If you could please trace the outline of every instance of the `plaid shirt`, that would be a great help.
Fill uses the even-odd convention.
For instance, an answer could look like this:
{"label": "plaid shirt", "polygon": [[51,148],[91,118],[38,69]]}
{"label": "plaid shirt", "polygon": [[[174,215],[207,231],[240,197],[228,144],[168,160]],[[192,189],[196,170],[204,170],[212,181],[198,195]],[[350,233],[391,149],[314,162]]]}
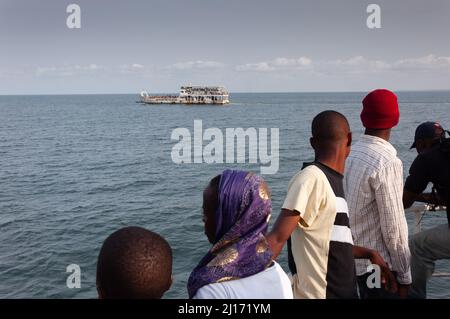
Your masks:
{"label": "plaid shirt", "polygon": [[[402,201],[403,187],[403,166],[394,147],[388,142],[380,138],[368,135],[362,135],[361,139],[352,146],[352,150],[346,162],[344,187],[349,209],[350,224],[355,245],[377,250],[385,260],[391,269],[397,273],[397,279],[400,284],[411,284],[410,261],[410,252],[408,244],[408,229]],[[365,274],[370,263],[368,259],[356,259],[357,276]]]}

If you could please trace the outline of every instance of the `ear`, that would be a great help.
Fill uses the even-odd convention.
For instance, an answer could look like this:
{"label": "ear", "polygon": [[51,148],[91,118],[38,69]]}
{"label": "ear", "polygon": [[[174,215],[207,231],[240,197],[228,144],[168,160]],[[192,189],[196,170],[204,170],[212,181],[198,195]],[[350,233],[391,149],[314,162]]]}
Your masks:
{"label": "ear", "polygon": [[170,278],[168,282],[165,290],[160,297],[161,298],[162,298],[164,294],[168,291],[169,291],[173,284],[174,279],[173,277],[173,273],[170,277]]}
{"label": "ear", "polygon": [[311,137],[310,139],[310,143],[311,147],[315,150],[315,142],[314,137]]}
{"label": "ear", "polygon": [[351,147],[352,141],[352,132],[349,132],[348,135],[347,147]]}

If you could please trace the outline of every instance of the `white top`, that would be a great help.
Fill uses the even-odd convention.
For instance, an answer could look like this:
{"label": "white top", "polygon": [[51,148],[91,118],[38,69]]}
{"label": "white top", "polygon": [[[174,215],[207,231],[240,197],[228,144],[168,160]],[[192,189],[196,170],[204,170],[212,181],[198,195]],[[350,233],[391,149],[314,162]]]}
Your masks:
{"label": "white top", "polygon": [[[388,142],[378,137],[363,134],[359,141],[353,145],[345,167],[344,187],[349,209],[350,224],[355,245],[377,250],[385,260],[393,271],[397,271],[397,280],[402,284],[411,284],[410,261],[410,252],[408,244],[408,229],[402,201],[403,187],[403,166],[394,147]],[[365,274],[370,263],[367,259],[356,259],[356,266],[357,275]]]}
{"label": "white top", "polygon": [[[296,174],[290,181],[287,194],[282,208],[291,211],[297,211],[300,215],[300,220],[291,235],[291,250],[297,272],[293,277],[293,293],[295,299],[352,298],[356,297],[353,249],[353,240],[349,225],[348,206],[343,196],[342,175],[321,164],[308,166]],[[341,269],[348,269],[344,273]]]}
{"label": "white top", "polygon": [[274,262],[272,266],[263,271],[252,276],[240,279],[211,284],[204,286],[199,289],[193,299],[293,299],[293,296],[290,279],[278,263]]}

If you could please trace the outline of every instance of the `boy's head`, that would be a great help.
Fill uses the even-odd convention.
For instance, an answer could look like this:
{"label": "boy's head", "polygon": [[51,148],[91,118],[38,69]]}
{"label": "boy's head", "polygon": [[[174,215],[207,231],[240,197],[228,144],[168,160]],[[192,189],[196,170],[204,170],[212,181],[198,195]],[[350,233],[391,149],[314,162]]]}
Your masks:
{"label": "boy's head", "polygon": [[103,244],[98,258],[97,269],[97,287],[99,298],[111,299],[118,298],[145,299],[154,299],[161,298],[166,291],[170,288],[172,281],[172,252],[170,247],[166,240],[159,235],[143,228],[137,227],[126,227],[115,232],[108,237]]}
{"label": "boy's head", "polygon": [[338,112],[329,110],[319,113],[313,120],[311,130],[312,135],[310,142],[316,154],[316,158],[319,156],[323,156],[331,158],[341,158],[344,162],[350,152],[352,140],[352,135],[349,124],[345,116]]}

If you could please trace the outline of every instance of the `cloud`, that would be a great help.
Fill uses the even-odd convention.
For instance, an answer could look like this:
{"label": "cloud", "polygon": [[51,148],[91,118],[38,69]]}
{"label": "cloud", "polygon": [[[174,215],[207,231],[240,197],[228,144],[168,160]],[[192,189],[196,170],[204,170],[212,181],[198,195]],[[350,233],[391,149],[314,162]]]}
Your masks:
{"label": "cloud", "polygon": [[[146,65],[138,63],[134,63],[112,66],[101,66],[97,64],[50,66],[37,67],[34,71],[36,76],[57,76],[62,77],[99,74],[116,75],[137,75],[146,77],[152,75],[171,76],[179,72],[198,72],[217,69],[239,72],[256,72],[280,75],[296,76],[305,71],[310,75],[340,76],[342,75],[355,76],[377,74],[407,74],[417,72],[423,73],[427,72],[434,75],[441,74],[450,74],[450,57],[430,54],[420,57],[404,58],[391,61],[367,58],[361,55],[339,59],[319,60],[313,60],[309,57],[303,56],[297,58],[283,57],[278,57],[271,60],[242,64],[234,66],[215,61],[200,60],[180,62],[164,66]],[[4,72],[3,77],[10,73]],[[34,73],[29,70],[28,74]]]}
{"label": "cloud", "polygon": [[237,65],[234,69],[239,72],[275,72],[282,73],[308,70],[316,74],[329,75],[338,75],[343,74],[350,75],[369,74],[387,72],[409,72],[422,71],[448,72],[450,68],[450,57],[440,56],[430,54],[426,56],[415,58],[407,58],[391,61],[387,61],[367,58],[360,55],[342,59],[318,60],[314,61],[308,57],[290,58],[281,57],[266,61]]}
{"label": "cloud", "polygon": [[301,68],[312,65],[312,60],[309,58],[305,57],[301,57],[296,59],[288,58],[276,58],[273,62],[272,64],[277,67],[299,67]]}
{"label": "cloud", "polygon": [[309,57],[289,58],[283,57],[279,57],[269,61],[265,61],[254,63],[250,63],[236,66],[234,70],[241,72],[268,72],[282,70],[301,70],[306,69],[312,66],[312,61]]}
{"label": "cloud", "polygon": [[377,73],[385,71],[391,68],[390,64],[384,61],[380,60],[374,60],[368,59],[362,56],[356,56],[345,59],[340,59],[328,61],[323,61],[318,64],[316,70],[320,73],[343,73],[348,74]]}
{"label": "cloud", "polygon": [[242,65],[238,65],[236,68],[237,71],[249,71],[264,72],[277,70],[267,62],[260,62],[258,63],[251,63]]}
{"label": "cloud", "polygon": [[59,66],[41,67],[37,67],[36,72],[37,76],[49,75],[58,76],[67,76],[78,75],[84,73],[92,73],[103,68],[95,64],[88,64],[86,65],[69,65]]}
{"label": "cloud", "polygon": [[151,68],[151,66],[146,66],[142,64],[137,63],[118,65],[120,66],[101,66],[94,63],[82,65],[81,64],[71,65],[45,66],[40,66],[35,69],[35,76],[51,76],[64,77],[85,75],[102,74],[112,75],[117,74],[135,74],[140,73],[142,74],[148,72]]}
{"label": "cloud", "polygon": [[400,70],[422,70],[450,69],[450,57],[441,56],[439,57],[432,54],[423,57],[415,58],[402,59],[395,62],[392,66],[393,69]]}
{"label": "cloud", "polygon": [[213,61],[205,61],[199,60],[197,61],[191,61],[175,63],[171,65],[168,66],[167,69],[180,70],[184,70],[203,69],[215,69],[224,68],[225,64],[219,62]]}
{"label": "cloud", "polygon": [[131,68],[136,69],[140,69],[144,68],[144,65],[136,63],[133,63],[131,66]]}
{"label": "cloud", "polygon": [[17,79],[23,78],[27,78],[33,75],[33,70],[28,67],[22,67],[16,68],[18,67],[14,68],[0,68],[0,78],[4,79],[19,78]]}
{"label": "cloud", "polygon": [[35,74],[38,76],[58,76],[62,77],[69,76],[76,76],[86,74],[92,74],[97,71],[101,70],[109,75],[118,74],[134,74],[147,75],[151,73],[160,74],[166,73],[167,71],[204,70],[224,68],[226,64],[214,61],[205,61],[199,60],[197,61],[191,61],[176,63],[164,66],[154,66],[150,65],[148,66],[138,63],[134,63],[111,66],[100,66],[96,64],[78,65],[43,66],[40,66],[35,69]]}
{"label": "cloud", "polygon": [[381,60],[376,60],[368,59],[362,56],[357,56],[342,60],[336,60],[328,62],[319,63],[317,68],[318,72],[329,73],[362,74],[363,73],[367,74],[385,72],[395,72],[399,73],[412,72],[450,72],[450,57],[440,56],[440,57],[430,54],[426,56],[414,58],[407,58],[396,60],[390,62]]}
{"label": "cloud", "polygon": [[[134,63],[130,64],[125,64],[120,66],[119,69],[119,73],[122,74],[134,74],[145,73],[151,70],[152,68],[152,66],[146,66],[142,64],[137,63]],[[114,72],[115,71],[114,68],[112,68],[110,69]]]}

